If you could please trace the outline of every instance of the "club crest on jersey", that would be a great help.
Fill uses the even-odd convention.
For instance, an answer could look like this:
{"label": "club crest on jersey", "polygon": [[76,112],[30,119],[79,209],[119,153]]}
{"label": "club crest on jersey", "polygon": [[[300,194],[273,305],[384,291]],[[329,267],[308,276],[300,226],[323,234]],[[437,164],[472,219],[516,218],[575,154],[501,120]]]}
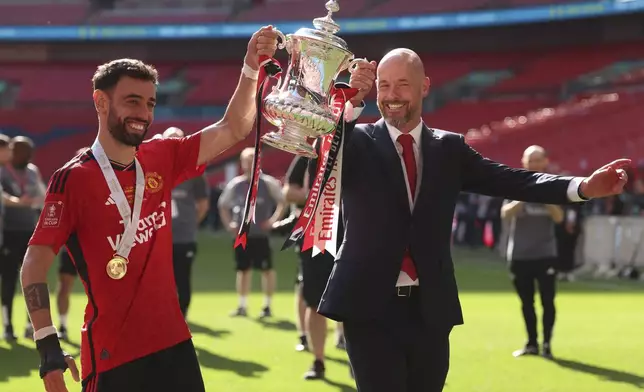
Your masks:
{"label": "club crest on jersey", "polygon": [[146,173],[145,179],[146,187],[147,191],[151,193],[155,193],[159,191],[163,188],[163,177],[156,172]]}
{"label": "club crest on jersey", "polygon": [[59,227],[62,215],[63,209],[63,204],[61,200],[56,202],[49,202],[45,203],[41,219],[42,225],[44,227],[52,228]]}

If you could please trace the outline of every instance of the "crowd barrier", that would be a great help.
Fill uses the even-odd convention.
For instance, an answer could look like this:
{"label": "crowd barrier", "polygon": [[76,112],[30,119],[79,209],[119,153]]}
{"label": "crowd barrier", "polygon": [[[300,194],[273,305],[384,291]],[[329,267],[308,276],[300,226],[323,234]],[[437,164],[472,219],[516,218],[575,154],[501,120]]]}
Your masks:
{"label": "crowd barrier", "polygon": [[595,216],[586,217],[583,227],[582,236],[579,242],[579,261],[583,267],[601,271],[617,270],[627,267],[644,267],[644,217]]}

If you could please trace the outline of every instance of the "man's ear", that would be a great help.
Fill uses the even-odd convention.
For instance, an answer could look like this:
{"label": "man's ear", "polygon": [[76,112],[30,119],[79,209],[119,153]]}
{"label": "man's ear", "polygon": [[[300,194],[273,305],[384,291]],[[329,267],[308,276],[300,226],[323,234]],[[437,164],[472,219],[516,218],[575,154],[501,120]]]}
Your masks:
{"label": "man's ear", "polygon": [[104,92],[100,90],[94,90],[93,94],[93,98],[95,109],[96,107],[97,112],[102,112],[106,110],[108,106],[107,97],[106,97]]}
{"label": "man's ear", "polygon": [[423,82],[423,87],[422,94],[423,92],[423,97],[427,97],[428,93],[429,93],[431,82],[429,77],[424,77]]}

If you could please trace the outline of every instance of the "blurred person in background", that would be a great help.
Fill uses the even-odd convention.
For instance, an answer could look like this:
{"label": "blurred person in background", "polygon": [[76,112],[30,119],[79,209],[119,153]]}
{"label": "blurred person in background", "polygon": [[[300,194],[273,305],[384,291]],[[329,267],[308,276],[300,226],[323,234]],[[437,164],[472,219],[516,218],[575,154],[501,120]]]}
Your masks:
{"label": "blurred person in background", "polygon": [[[10,146],[10,138],[4,134],[0,134],[0,178],[2,175],[2,171],[4,170],[4,166],[11,160],[11,156],[12,152]],[[2,183],[0,180],[0,251],[2,247],[4,239],[3,236],[3,231],[5,208],[5,198],[10,198],[10,196],[5,194],[2,187]],[[0,278],[1,280],[3,266],[5,261],[1,251],[0,253]]]}
{"label": "blurred person in background", "polygon": [[[174,273],[181,311],[186,319],[191,299],[191,271],[197,252],[197,237],[199,225],[207,215],[210,205],[209,186],[204,173],[200,176],[194,177],[176,186],[172,191],[172,203],[173,255]],[[172,127],[166,130],[163,135],[164,138],[184,138],[184,132],[180,129]]]}
{"label": "blurred person in background", "polygon": [[[13,300],[15,295],[20,268],[27,249],[29,240],[36,226],[38,215],[38,210],[42,208],[45,194],[45,187],[39,169],[31,161],[33,157],[35,147],[32,140],[23,136],[18,136],[11,139],[10,146],[12,153],[12,158],[10,162],[4,165],[0,178],[5,195],[4,242],[1,252],[2,256],[2,313],[4,324],[4,337],[8,340],[16,340],[12,323]],[[29,320],[25,329],[25,337],[32,337],[33,329]]]}
{"label": "blurred person in background", "polygon": [[[304,374],[304,379],[311,380],[325,378],[325,346],[327,335],[327,318],[317,313],[317,309],[334,265],[335,258],[328,252],[321,253],[312,258],[312,249],[300,251],[301,244],[298,245],[300,280],[298,299],[300,295],[304,302],[305,310],[303,331],[307,334],[300,338],[302,344],[308,343],[312,350],[314,357],[314,361],[309,371]],[[318,159],[310,160],[301,156],[296,156],[292,162],[286,175],[286,182],[284,189],[286,201],[295,204],[300,211],[304,206],[315,178]],[[344,349],[344,338],[340,322],[336,329],[336,347]],[[342,217],[338,227],[338,248],[342,242]]]}
{"label": "blurred person in background", "polygon": [[[270,244],[269,235],[275,225],[283,215],[285,205],[279,181],[272,176],[262,173],[259,179],[255,211],[255,223],[251,224],[246,249],[240,247],[234,248],[234,254],[236,266],[236,286],[239,299],[238,307],[230,316],[247,316],[248,298],[251,287],[251,269],[262,270],[262,285],[265,296],[260,318],[272,317],[271,302],[276,283],[276,274],[272,264],[272,252]],[[248,191],[250,184],[252,165],[255,153],[253,148],[245,148],[240,155],[240,164],[243,173],[230,181],[224,189],[218,201],[218,207],[222,225],[231,235],[236,236],[239,230],[243,216]]]}
{"label": "blurred person in background", "polygon": [[[523,348],[512,353],[516,357],[526,355],[536,355],[540,353],[537,334],[537,319],[534,306],[535,284],[537,282],[543,310],[543,337],[542,356],[552,359],[551,340],[555,319],[555,303],[557,255],[557,243],[555,233],[555,225],[564,221],[564,212],[561,206],[515,201],[506,201],[501,210],[501,217],[509,221],[509,233],[506,256],[508,261],[513,284],[521,302],[524,321],[528,336],[527,342]],[[540,146],[531,146],[526,149],[522,158],[523,167],[528,171],[543,172],[548,166],[547,152]]]}
{"label": "blurred person in background", "polygon": [[[67,249],[63,249],[59,254],[59,268],[57,294],[57,306],[59,321],[58,338],[68,342],[68,327],[67,318],[70,306],[70,302],[71,292],[73,288],[74,282],[78,274],[77,271],[76,266]],[[88,147],[84,147],[76,151],[76,156],[83,154],[90,148]]]}

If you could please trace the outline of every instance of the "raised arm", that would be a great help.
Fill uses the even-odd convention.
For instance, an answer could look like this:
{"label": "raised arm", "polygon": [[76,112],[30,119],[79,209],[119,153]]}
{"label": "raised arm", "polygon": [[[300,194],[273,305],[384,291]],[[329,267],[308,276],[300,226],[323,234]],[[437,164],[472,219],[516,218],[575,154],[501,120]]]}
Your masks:
{"label": "raised arm", "polygon": [[[251,36],[244,62],[245,64],[236,89],[231,99],[224,115],[220,121],[201,130],[201,137],[198,161],[199,165],[206,163],[214,158],[224,151],[246,138],[253,128],[256,112],[256,95],[259,67],[259,56],[264,55],[272,58],[277,48],[277,34],[271,26],[262,28]],[[219,86],[212,86],[213,90]]]}

